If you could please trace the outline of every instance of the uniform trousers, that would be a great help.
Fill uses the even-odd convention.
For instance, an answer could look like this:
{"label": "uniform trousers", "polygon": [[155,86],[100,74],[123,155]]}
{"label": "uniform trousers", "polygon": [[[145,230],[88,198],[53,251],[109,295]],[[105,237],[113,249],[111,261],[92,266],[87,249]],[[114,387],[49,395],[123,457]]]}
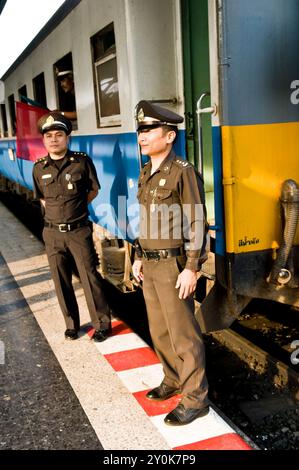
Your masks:
{"label": "uniform trousers", "polygon": [[179,290],[175,288],[180,269],[178,263],[179,258],[172,257],[159,260],[160,261],[143,259],[143,272],[144,276],[143,291],[146,304],[150,331],[156,352],[163,366],[164,376],[163,383],[181,389],[183,395],[181,403],[188,408],[200,408],[207,405],[208,384],[205,372],[205,354],[203,341],[199,325],[194,316],[194,302],[192,297],[182,300],[178,298]]}
{"label": "uniform trousers", "polygon": [[73,260],[75,262],[85,294],[86,300],[93,326],[96,329],[105,329],[109,327],[110,323],[110,311],[103,292],[103,286],[102,279],[96,268],[94,247],[93,245],[91,228],[87,225],[68,232],[61,232],[53,228],[44,227],[43,234],[46,251],[58,301],[64,317],[67,329],[79,329],[80,325],[79,310],[72,282]]}

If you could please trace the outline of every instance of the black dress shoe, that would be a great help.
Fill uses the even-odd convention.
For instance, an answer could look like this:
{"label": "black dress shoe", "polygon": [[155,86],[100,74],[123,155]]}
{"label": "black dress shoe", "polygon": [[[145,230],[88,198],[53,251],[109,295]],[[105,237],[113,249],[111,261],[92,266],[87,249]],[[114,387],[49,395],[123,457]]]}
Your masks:
{"label": "black dress shoe", "polygon": [[95,330],[94,334],[92,337],[93,340],[97,342],[101,342],[107,339],[107,338],[111,333],[112,329],[110,325],[108,328],[103,329],[99,329]]}
{"label": "black dress shoe", "polygon": [[185,408],[183,404],[179,404],[178,406],[165,417],[164,422],[168,425],[176,425],[176,426],[189,424],[196,419],[200,417],[207,415],[209,411],[209,405],[199,409],[195,408]]}
{"label": "black dress shoe", "polygon": [[64,335],[65,335],[65,339],[70,340],[76,340],[78,337],[78,331],[75,329],[66,329]]}
{"label": "black dress shoe", "polygon": [[146,394],[146,398],[153,401],[163,401],[171,397],[180,393],[180,390],[176,388],[167,385],[163,383],[161,385],[153,389]]}

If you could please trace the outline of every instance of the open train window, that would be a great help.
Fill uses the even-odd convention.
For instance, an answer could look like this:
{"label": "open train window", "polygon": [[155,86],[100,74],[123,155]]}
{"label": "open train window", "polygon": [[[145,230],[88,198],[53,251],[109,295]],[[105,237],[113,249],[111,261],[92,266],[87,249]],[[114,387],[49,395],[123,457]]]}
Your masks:
{"label": "open train window", "polygon": [[26,85],[24,85],[20,88],[19,88],[18,92],[19,98],[20,101],[26,103],[26,99],[23,98],[27,98],[28,94],[27,96],[27,89]]}
{"label": "open train window", "polygon": [[45,81],[44,74],[43,72],[33,78],[32,82],[33,84],[33,89],[34,99],[39,106],[42,107],[47,108],[46,92],[45,87]]}
{"label": "open train window", "polygon": [[75,87],[73,68],[72,53],[70,52],[64,56],[58,61],[54,65],[54,72],[56,83],[56,90],[58,105],[58,109],[65,114],[68,119],[72,120],[73,129],[77,129],[77,112],[76,108]]}
{"label": "open train window", "polygon": [[1,129],[2,127],[2,135],[3,137],[7,137],[8,135],[8,131],[7,118],[5,104],[1,104],[1,120],[2,124]]}
{"label": "open train window", "polygon": [[11,134],[14,135],[16,134],[16,114],[15,105],[14,94],[10,94],[12,95],[8,96],[8,102],[10,119],[11,125]]}
{"label": "open train window", "polygon": [[98,127],[105,127],[119,125],[121,124],[120,115],[119,93],[117,69],[117,60],[115,40],[114,29],[113,22],[111,24],[91,37],[91,45],[93,60],[94,81],[96,102],[97,118],[97,123]]}

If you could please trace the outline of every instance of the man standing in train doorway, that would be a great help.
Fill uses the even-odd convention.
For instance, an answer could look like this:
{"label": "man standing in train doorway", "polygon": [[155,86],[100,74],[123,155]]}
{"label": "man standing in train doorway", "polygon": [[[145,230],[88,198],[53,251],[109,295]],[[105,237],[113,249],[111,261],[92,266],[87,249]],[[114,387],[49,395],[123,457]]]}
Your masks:
{"label": "man standing in train doorway", "polygon": [[134,277],[139,281],[143,281],[143,291],[147,309],[150,331],[156,352],[163,366],[164,378],[160,385],[147,393],[146,398],[155,401],[163,401],[181,392],[182,398],[178,406],[165,417],[165,423],[169,425],[185,425],[207,414],[209,410],[207,397],[208,387],[205,371],[205,351],[200,328],[194,316],[194,301],[192,295],[196,288],[197,274],[205,260],[206,227],[203,184],[201,177],[192,165],[183,159],[177,157],[172,148],[177,132],[177,124],[182,122],[183,118],[177,114],[147,101],[140,101],[136,108],[138,140],[142,154],[149,156],[150,160],[141,171],[138,184],[138,198],[140,205],[140,234],[136,247],[136,257],[133,266]]}
{"label": "man standing in train doorway", "polygon": [[93,245],[91,225],[88,219],[88,204],[97,196],[100,186],[92,160],[83,152],[73,152],[68,149],[69,136],[72,130],[72,122],[60,113],[56,112],[51,112],[42,117],[37,124],[42,137],[48,155],[36,161],[33,170],[33,177],[35,196],[40,199],[44,212],[44,224],[43,237],[57,296],[66,324],[65,338],[71,340],[77,339],[80,328],[79,310],[72,283],[73,260],[75,261],[84,291],[89,311],[95,332],[92,338],[97,341],[105,341],[111,330],[110,310],[103,292],[102,278],[96,269],[95,254]]}

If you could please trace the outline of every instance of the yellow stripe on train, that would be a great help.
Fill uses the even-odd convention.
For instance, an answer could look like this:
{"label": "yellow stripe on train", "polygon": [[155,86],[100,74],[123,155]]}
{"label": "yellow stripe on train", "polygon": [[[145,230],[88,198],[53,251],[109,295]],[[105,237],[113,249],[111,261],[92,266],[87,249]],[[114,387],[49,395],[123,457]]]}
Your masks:
{"label": "yellow stripe on train", "polygon": [[[230,253],[237,253],[261,250],[278,247],[282,238],[282,224],[279,199],[282,183],[287,179],[294,179],[299,185],[299,122],[290,123],[234,126],[222,126],[223,175],[226,237],[226,251]],[[297,227],[295,243],[299,245],[299,228]]]}

